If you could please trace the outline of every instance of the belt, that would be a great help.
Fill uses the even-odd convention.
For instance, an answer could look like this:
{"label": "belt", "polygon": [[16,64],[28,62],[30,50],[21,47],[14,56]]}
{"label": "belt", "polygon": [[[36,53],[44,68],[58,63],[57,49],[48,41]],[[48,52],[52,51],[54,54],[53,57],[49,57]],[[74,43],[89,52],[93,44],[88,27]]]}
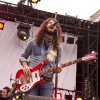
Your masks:
{"label": "belt", "polygon": [[52,82],[52,80],[54,79],[50,78],[43,76],[43,79],[47,82]]}

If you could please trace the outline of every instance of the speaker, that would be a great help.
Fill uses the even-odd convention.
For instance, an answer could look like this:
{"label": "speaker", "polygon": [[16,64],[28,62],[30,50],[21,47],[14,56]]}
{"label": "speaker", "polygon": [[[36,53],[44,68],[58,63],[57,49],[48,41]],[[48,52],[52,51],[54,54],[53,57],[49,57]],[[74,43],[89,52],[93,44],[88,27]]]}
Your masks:
{"label": "speaker", "polygon": [[27,95],[29,96],[25,96],[24,99],[25,100],[58,100],[50,97],[37,96],[31,95]]}

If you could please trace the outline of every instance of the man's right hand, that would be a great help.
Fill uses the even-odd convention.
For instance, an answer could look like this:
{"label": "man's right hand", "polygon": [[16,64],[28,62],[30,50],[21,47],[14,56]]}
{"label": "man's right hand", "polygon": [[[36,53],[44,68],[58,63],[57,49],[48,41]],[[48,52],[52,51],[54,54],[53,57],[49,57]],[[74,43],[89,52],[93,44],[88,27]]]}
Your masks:
{"label": "man's right hand", "polygon": [[31,70],[32,68],[28,66],[27,61],[26,63],[25,61],[21,63],[23,67],[23,71],[25,76],[31,78],[31,81],[34,81],[32,79],[32,75]]}
{"label": "man's right hand", "polygon": [[23,71],[26,76],[30,76],[31,74],[31,70],[30,72],[31,67],[27,66],[28,67],[24,67],[23,70]]}

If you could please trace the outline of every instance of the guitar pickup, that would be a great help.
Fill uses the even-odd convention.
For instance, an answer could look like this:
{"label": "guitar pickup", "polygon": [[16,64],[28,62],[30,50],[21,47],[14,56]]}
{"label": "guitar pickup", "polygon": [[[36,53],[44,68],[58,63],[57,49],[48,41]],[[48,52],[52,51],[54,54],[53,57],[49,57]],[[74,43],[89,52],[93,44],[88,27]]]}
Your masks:
{"label": "guitar pickup", "polygon": [[37,73],[35,73],[35,77],[37,78]]}

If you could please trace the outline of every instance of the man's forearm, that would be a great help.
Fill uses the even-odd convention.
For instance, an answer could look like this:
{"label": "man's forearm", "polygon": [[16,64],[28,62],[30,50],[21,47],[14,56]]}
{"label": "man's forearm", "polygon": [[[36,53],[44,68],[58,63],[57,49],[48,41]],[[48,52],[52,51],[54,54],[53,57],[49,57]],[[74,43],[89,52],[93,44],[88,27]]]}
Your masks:
{"label": "man's forearm", "polygon": [[23,68],[29,67],[28,66],[27,62],[23,61],[22,63],[21,61],[21,65],[23,66]]}

